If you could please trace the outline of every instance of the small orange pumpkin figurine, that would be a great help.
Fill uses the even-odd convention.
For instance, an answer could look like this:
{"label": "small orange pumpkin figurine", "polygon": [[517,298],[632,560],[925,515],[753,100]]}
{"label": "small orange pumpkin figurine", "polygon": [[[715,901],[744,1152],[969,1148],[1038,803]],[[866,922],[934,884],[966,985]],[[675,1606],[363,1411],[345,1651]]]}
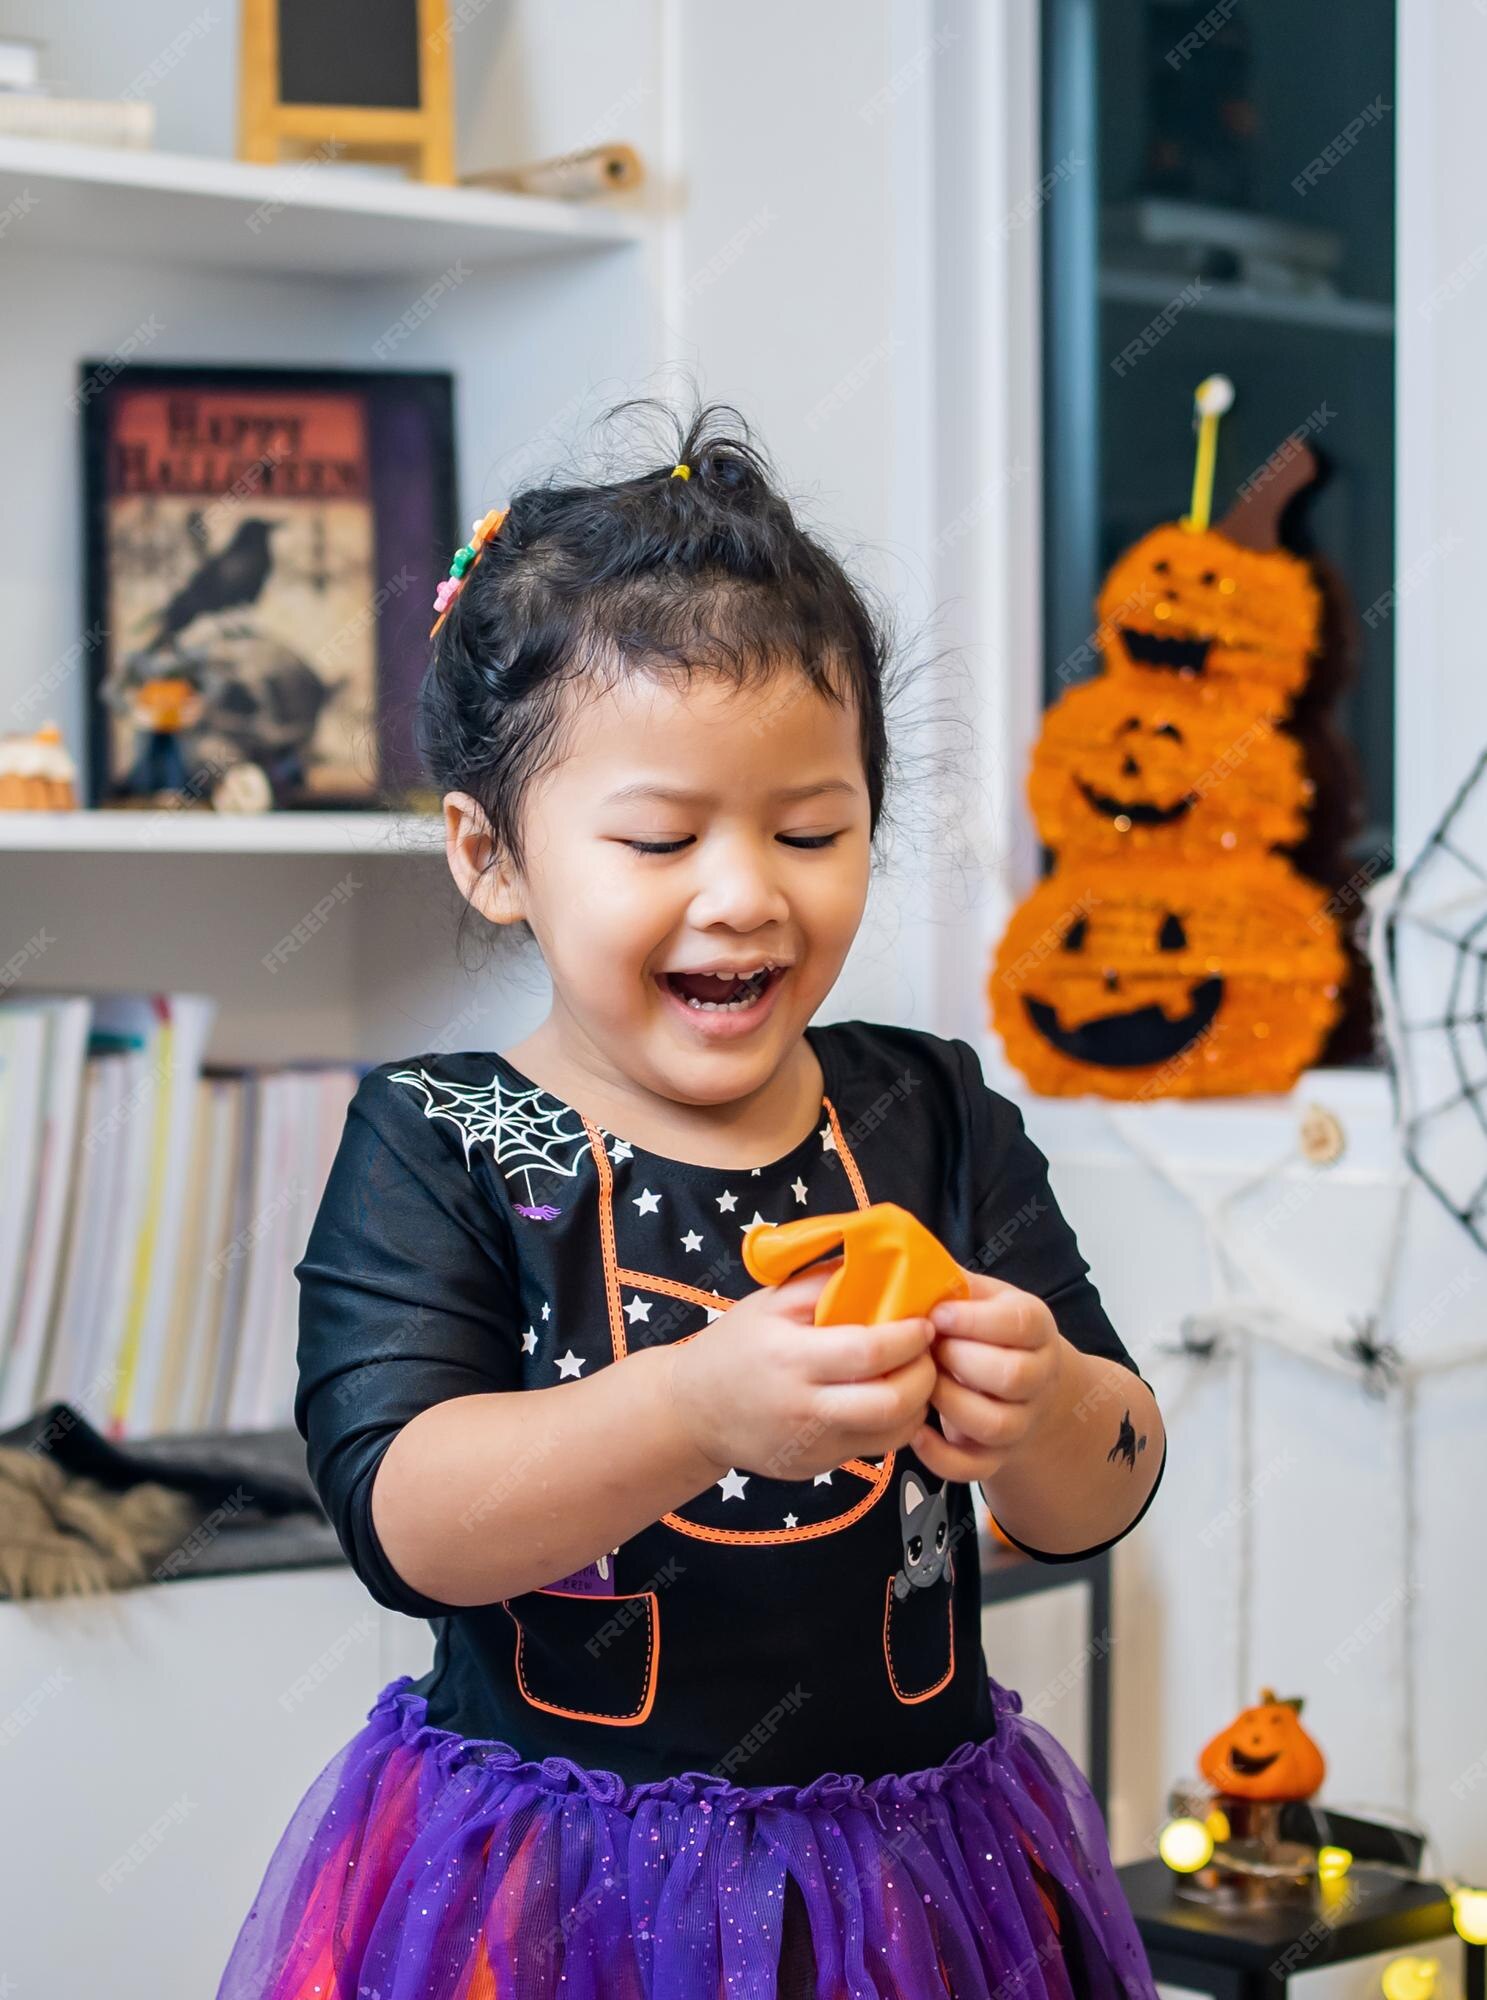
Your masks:
{"label": "small orange pumpkin figurine", "polygon": [[1259,1704],[1246,1710],[1208,1742],[1198,1759],[1201,1775],[1220,1792],[1246,1800],[1286,1802],[1307,1800],[1321,1787],[1327,1769],[1322,1752],[1300,1723],[1301,1697],[1278,1699],[1271,1688],[1262,1689]]}

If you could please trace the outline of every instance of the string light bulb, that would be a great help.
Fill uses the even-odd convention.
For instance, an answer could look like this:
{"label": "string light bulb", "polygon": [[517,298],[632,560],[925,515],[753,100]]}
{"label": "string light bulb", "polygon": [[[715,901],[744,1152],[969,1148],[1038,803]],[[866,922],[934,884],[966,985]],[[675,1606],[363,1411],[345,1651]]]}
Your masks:
{"label": "string light bulb", "polygon": [[1158,1851],[1163,1862],[1176,1873],[1194,1873],[1208,1863],[1214,1853],[1214,1837],[1204,1821],[1191,1817],[1178,1817],[1168,1822],[1163,1828],[1158,1840]]}
{"label": "string light bulb", "polygon": [[1466,1942],[1477,1945],[1487,1944],[1487,1890],[1469,1887],[1452,1890],[1451,1897],[1455,1930]]}
{"label": "string light bulb", "polygon": [[1440,1962],[1433,1958],[1403,1956],[1390,1960],[1380,1976],[1385,2000],[1432,2000]]}

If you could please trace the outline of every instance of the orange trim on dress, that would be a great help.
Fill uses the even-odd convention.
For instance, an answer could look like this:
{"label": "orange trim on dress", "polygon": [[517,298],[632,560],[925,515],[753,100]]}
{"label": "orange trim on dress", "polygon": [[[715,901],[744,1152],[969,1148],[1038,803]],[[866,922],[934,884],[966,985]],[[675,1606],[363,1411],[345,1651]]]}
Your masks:
{"label": "orange trim on dress", "polygon": [[615,1726],[633,1726],[645,1721],[652,1710],[657,1682],[659,1659],[658,1604],[656,1592],[627,1593],[611,1600],[583,1592],[553,1590],[544,1588],[534,1594],[582,1600],[591,1604],[634,1602],[638,1596],[647,1601],[645,1686],[640,1705],[636,1710],[622,1715],[576,1710],[540,1698],[528,1688],[522,1670],[523,1626],[509,1599],[500,1600],[516,1626],[515,1672],[520,1691],[531,1706],[568,1718]]}
{"label": "orange trim on dress", "polygon": [[[612,1350],[617,1361],[629,1353],[619,1287],[622,1283],[708,1308],[724,1309],[739,1301],[662,1276],[619,1265],[613,1210],[613,1171],[601,1128],[580,1112],[595,1162],[598,1180],[600,1241]],[[770,1530],[738,1530],[703,1526],[672,1511],[659,1517],[668,1527],[695,1539],[738,1546],[769,1546],[818,1538],[850,1526],[880,1499],[890,1484],[896,1453],[889,1451],[879,1466],[857,1457],[836,1468],[867,1481],[867,1490],[849,1510],[822,1522]],[[823,1105],[833,1137],[834,1145],[860,1210],[871,1205],[870,1197],[829,1096],[823,1095]],[[695,1331],[672,1344],[679,1345],[697,1337]]]}
{"label": "orange trim on dress", "polygon": [[899,1702],[909,1705],[921,1702],[933,1696],[946,1686],[953,1676],[955,1659],[953,1601],[950,1591],[946,1588],[947,1615],[949,1638],[949,1664],[943,1676],[931,1686],[918,1693],[905,1693],[900,1687],[895,1674],[889,1643],[890,1620],[894,1597],[895,1572],[887,1580],[883,1637],[884,1655],[891,1686]]}

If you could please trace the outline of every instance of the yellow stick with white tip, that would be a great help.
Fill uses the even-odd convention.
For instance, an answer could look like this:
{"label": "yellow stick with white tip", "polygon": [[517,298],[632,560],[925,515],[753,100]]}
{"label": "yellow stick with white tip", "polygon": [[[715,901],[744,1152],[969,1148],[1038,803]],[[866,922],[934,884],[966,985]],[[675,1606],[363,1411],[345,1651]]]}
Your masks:
{"label": "yellow stick with white tip", "polygon": [[1194,396],[1197,443],[1190,509],[1182,524],[1190,532],[1202,532],[1208,528],[1211,518],[1218,424],[1221,417],[1232,407],[1235,393],[1232,381],[1224,375],[1206,377],[1197,387]]}

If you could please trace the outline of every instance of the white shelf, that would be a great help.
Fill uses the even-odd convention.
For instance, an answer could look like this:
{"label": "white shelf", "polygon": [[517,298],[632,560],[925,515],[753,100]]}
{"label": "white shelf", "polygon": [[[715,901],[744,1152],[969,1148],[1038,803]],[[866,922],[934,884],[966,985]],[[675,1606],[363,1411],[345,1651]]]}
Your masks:
{"label": "white shelf", "polygon": [[[1183,310],[1335,331],[1348,331],[1378,335],[1393,335],[1396,315],[1391,305],[1359,298],[1277,294],[1231,282],[1205,281],[1203,293]],[[1098,293],[1102,302],[1125,303],[1162,311],[1182,296],[1183,283],[1179,278],[1154,277],[1118,270],[1104,270],[1098,278]]]}
{"label": "white shelf", "polygon": [[257,814],[234,814],[192,810],[77,810],[68,812],[0,811],[0,853],[318,855],[443,857],[444,824],[440,816],[373,812],[286,811]]}
{"label": "white shelf", "polygon": [[349,277],[402,274],[412,269],[442,270],[460,262],[489,266],[503,261],[591,253],[638,241],[646,234],[646,218],[631,210],[471,188],[428,185],[328,160],[275,166],[177,153],[73,144],[0,135],[0,212],[14,215],[6,248],[30,247],[152,259],[194,266]]}

